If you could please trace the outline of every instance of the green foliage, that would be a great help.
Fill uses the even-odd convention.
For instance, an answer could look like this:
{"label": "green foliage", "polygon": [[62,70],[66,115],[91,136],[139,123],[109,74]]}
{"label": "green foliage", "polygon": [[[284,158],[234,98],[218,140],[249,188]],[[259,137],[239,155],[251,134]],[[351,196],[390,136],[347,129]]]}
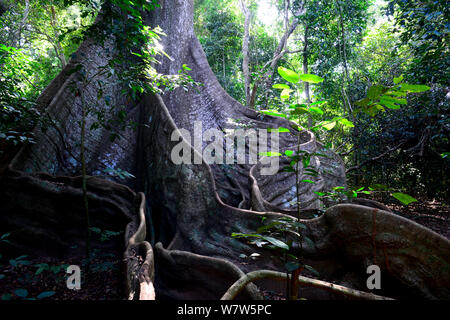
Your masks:
{"label": "green foliage", "polygon": [[430,81],[441,84],[448,85],[449,81],[449,62],[448,58],[449,52],[449,26],[448,19],[450,11],[447,1],[443,0],[408,1],[402,0],[390,0],[387,12],[395,18],[395,25],[392,30],[399,33],[402,44],[407,45],[413,53],[415,57],[411,65],[410,74],[419,82],[426,83]]}
{"label": "green foliage", "polygon": [[402,81],[404,76],[394,78],[394,86],[378,85],[374,85],[370,87],[367,93],[367,97],[355,102],[355,105],[361,107],[361,110],[371,116],[375,116],[378,112],[385,112],[385,107],[387,108],[396,110],[401,108],[401,105],[407,105],[407,100],[403,97],[406,97],[408,93],[421,93],[430,90],[430,87],[425,85],[415,85],[404,83]]}
{"label": "green foliage", "polygon": [[115,169],[111,168],[108,168],[104,170],[104,172],[110,174],[110,175],[119,177],[120,179],[135,178],[135,176],[130,173],[119,168]]}
{"label": "green foliage", "polygon": [[27,86],[23,85],[26,80],[33,75],[33,70],[30,65],[30,59],[20,50],[0,44],[0,65],[2,65],[0,72],[0,141],[2,140],[13,143],[15,145],[26,142],[34,142],[32,133],[30,131],[38,120],[39,114],[35,108],[33,102],[27,98]]}
{"label": "green foliage", "polygon": [[123,232],[116,232],[108,230],[101,230],[100,228],[94,227],[90,227],[91,231],[99,235],[100,237],[100,241],[104,242],[107,241],[111,240],[111,238],[115,237],[121,234]]}
{"label": "green foliage", "polygon": [[406,194],[402,193],[393,193],[392,196],[401,202],[405,205],[407,205],[413,202],[417,202],[417,199],[414,198]]}
{"label": "green foliage", "polygon": [[9,263],[13,268],[17,267],[21,265],[28,265],[31,263],[27,260],[24,259],[28,256],[27,255],[23,255],[11,260],[10,258]]}

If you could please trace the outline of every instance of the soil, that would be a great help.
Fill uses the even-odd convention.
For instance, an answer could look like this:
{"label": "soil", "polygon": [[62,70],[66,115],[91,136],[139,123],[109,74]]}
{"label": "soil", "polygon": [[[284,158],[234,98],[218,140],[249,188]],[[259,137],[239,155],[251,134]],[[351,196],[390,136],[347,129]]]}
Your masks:
{"label": "soil", "polygon": [[[42,299],[61,300],[125,300],[124,278],[122,256],[122,252],[118,250],[114,252],[97,254],[91,263],[87,279],[83,274],[85,267],[81,266],[82,275],[81,290],[71,290],[67,288],[66,282],[69,275],[65,273],[67,265],[80,265],[80,259],[71,259],[63,261],[47,257],[35,258],[23,257],[16,266],[3,256],[0,260],[0,300],[36,299],[43,291],[53,295]],[[394,213],[414,221],[448,238],[450,237],[450,206],[440,201],[434,200],[422,200],[406,206],[394,203],[386,204]],[[264,299],[271,300],[285,300],[284,294],[263,290]],[[38,264],[47,264],[49,268],[37,274]],[[25,292],[17,289],[27,289],[27,297],[20,297]]]}
{"label": "soil", "polygon": [[[123,264],[120,258],[122,253],[108,253],[92,259],[87,276],[85,275],[86,265],[79,259],[71,259],[63,261],[46,257],[35,259],[22,258],[16,265],[9,260],[5,261],[1,259],[0,272],[0,295],[0,300],[35,300],[41,294],[45,292],[52,295],[41,299],[62,300],[121,300],[125,299]],[[81,273],[81,286],[80,290],[72,289],[68,289],[67,284],[67,280],[70,275],[66,273],[68,265],[80,265]],[[48,264],[48,269],[39,272],[39,264]],[[27,295],[23,296],[24,291],[19,289],[26,289]]]}
{"label": "soil", "polygon": [[[406,206],[399,203],[383,201],[381,202],[386,204],[395,214],[407,218],[432,230],[450,240],[450,205],[446,204],[445,202],[434,199],[421,199],[419,198],[417,202],[413,202]],[[380,201],[380,199],[372,199],[375,200]]]}

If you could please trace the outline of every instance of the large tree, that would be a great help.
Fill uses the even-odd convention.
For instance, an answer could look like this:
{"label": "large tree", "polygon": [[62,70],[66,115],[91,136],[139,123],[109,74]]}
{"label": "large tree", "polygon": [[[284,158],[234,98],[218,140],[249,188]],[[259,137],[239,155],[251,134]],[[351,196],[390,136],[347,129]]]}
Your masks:
{"label": "large tree", "polygon": [[[137,101],[122,96],[123,83],[117,80],[118,74],[98,75],[99,71],[124,44],[109,38],[102,43],[93,39],[86,39],[66,67],[41,95],[37,102],[39,110],[52,120],[52,125],[44,132],[36,128],[36,144],[25,146],[2,173],[2,190],[7,190],[0,200],[9,205],[1,209],[2,228],[22,228],[24,249],[45,251],[44,245],[29,240],[38,235],[47,240],[45,248],[60,248],[72,237],[79,240],[79,235],[60,230],[46,234],[44,229],[59,219],[82,216],[81,179],[60,176],[79,174],[81,168],[79,146],[83,110],[87,105],[96,110],[109,105],[124,105],[128,119],[140,124],[138,130],[128,129],[112,142],[108,128],[95,129],[91,125],[97,121],[93,111],[85,120],[88,131],[85,138],[87,171],[94,176],[103,167],[121,168],[134,174],[138,178],[125,181],[134,191],[122,185],[91,177],[87,181],[88,195],[94,215],[100,220],[102,207],[112,217],[125,216],[132,220],[125,233],[127,243],[128,279],[130,298],[153,298],[153,282],[157,297],[184,298],[220,298],[229,286],[246,272],[261,269],[283,270],[282,255],[230,237],[232,232],[251,233],[261,226],[261,217],[268,221],[291,216],[296,210],[282,205],[290,201],[289,192],[296,183],[294,173],[281,173],[269,176],[260,175],[262,164],[210,164],[200,155],[207,142],[195,143],[199,122],[204,133],[207,129],[254,129],[256,135],[262,135],[263,129],[285,127],[296,133],[296,126],[286,120],[261,114],[238,103],[222,89],[209,66],[206,57],[193,29],[193,1],[159,1],[161,7],[147,13],[145,23],[153,27],[159,25],[168,36],[162,38],[163,49],[171,58],[161,56],[155,67],[160,74],[175,75],[186,65],[191,69],[190,75],[200,85],[186,91],[181,88],[163,94],[145,94]],[[292,254],[301,253],[309,264],[319,272],[322,279],[359,290],[365,290],[366,266],[378,263],[388,283],[382,293],[391,296],[419,296],[431,298],[448,298],[450,285],[447,275],[449,240],[408,220],[398,217],[376,204],[377,208],[353,204],[338,204],[319,217],[310,219],[304,212],[305,238],[293,245]],[[332,152],[324,148],[310,132],[300,132],[302,150],[322,153],[311,158],[311,164],[319,173],[314,183],[301,185],[301,202],[305,208],[318,208],[315,192],[346,184],[342,161]],[[342,293],[356,297],[375,297],[317,281],[303,280],[314,288],[299,290],[304,297],[323,298],[337,298]],[[180,141],[199,163],[177,165],[172,161],[171,154]],[[280,153],[297,144],[297,135],[289,133],[280,133]],[[261,297],[255,286],[248,286],[242,297]],[[84,69],[95,81],[80,83],[79,76]],[[241,253],[248,255],[260,252],[259,259],[242,262]],[[133,264],[132,254],[144,257],[145,264]],[[125,73],[136,61],[131,59],[121,67]],[[97,24],[106,23],[102,13],[97,20]],[[264,287],[274,286],[271,281],[259,283]],[[331,290],[329,296],[322,293],[323,288]],[[59,177],[34,172],[44,171]],[[150,232],[145,236],[145,221]],[[156,255],[153,262],[151,243]],[[101,82],[102,96],[98,95]]]}

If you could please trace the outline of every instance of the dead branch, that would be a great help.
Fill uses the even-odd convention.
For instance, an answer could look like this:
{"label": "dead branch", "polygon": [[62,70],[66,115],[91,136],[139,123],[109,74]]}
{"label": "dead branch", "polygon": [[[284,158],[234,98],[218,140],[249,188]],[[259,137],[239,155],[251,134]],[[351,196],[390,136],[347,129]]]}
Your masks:
{"label": "dead branch", "polygon": [[[298,276],[298,280],[300,284],[306,287],[313,287],[326,290],[335,293],[349,297],[366,300],[394,300],[394,299],[365,292],[349,288],[331,283],[302,276]],[[235,298],[239,292],[241,292],[246,286],[248,284],[257,280],[268,278],[281,281],[286,281],[287,277],[286,273],[269,270],[259,270],[248,273],[235,282],[227,291],[221,299],[222,300],[231,300]]]}
{"label": "dead branch", "polygon": [[376,161],[388,155],[397,150],[402,146],[404,145],[406,141],[403,141],[399,143],[399,144],[392,148],[388,148],[388,150],[384,152],[379,155],[367,160],[360,163],[359,165],[351,167],[346,170],[346,173],[348,173],[354,170],[356,170],[362,167],[371,162]]}

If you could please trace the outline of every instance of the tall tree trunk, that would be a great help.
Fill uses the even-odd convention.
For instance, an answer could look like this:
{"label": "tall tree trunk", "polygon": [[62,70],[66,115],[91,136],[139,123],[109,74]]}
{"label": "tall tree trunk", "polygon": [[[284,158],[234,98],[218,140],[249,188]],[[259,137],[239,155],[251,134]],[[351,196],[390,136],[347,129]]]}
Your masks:
{"label": "tall tree trunk", "polygon": [[[303,71],[304,75],[309,73],[308,62],[309,55],[308,48],[309,43],[308,42],[308,33],[309,27],[307,24],[305,27],[303,53],[302,52],[303,60]],[[305,87],[305,91],[306,103],[309,105],[311,103],[310,90],[310,84],[307,82],[304,83]],[[312,116],[308,114],[308,128],[312,128]]]}
{"label": "tall tree trunk", "polygon": [[54,6],[53,5],[49,7],[47,6],[46,8],[50,18],[50,21],[53,31],[54,38],[53,45],[54,46],[56,55],[60,61],[61,65],[62,70],[63,69],[65,68],[67,64],[64,52],[59,39],[60,35],[58,28],[58,25],[57,18]]}
{"label": "tall tree trunk", "polygon": [[249,66],[249,31],[250,27],[251,13],[244,0],[240,0],[241,9],[244,15],[245,20],[244,23],[244,34],[242,47],[243,61],[243,66],[242,64],[244,79],[244,85],[246,101],[246,106],[250,107],[251,95],[251,91],[250,87],[251,85],[250,81],[251,81]]}
{"label": "tall tree trunk", "polygon": [[[293,33],[296,29],[299,24],[299,20],[295,16],[289,25],[289,7],[290,2],[285,0],[284,21],[285,31],[280,40],[276,49],[273,54],[273,58],[267,62],[263,68],[268,70],[258,79],[255,82],[250,95],[250,107],[254,108],[255,106],[257,89],[261,88],[265,95],[265,99],[267,102],[267,93],[271,88],[273,81],[273,77],[276,68],[279,62],[286,53],[290,53],[286,49],[287,44],[288,40]],[[303,14],[305,2],[303,1],[301,6],[299,10],[296,14],[296,16]]]}
{"label": "tall tree trunk", "polygon": [[0,0],[0,16],[1,16],[7,11],[7,7],[5,2],[3,1],[5,0]]}
{"label": "tall tree trunk", "polygon": [[20,45],[20,41],[22,37],[22,32],[28,19],[28,18],[30,11],[30,4],[29,0],[25,0],[25,6],[21,22],[20,20],[18,28],[16,32],[12,34],[11,45],[13,47],[17,47],[17,49]]}

